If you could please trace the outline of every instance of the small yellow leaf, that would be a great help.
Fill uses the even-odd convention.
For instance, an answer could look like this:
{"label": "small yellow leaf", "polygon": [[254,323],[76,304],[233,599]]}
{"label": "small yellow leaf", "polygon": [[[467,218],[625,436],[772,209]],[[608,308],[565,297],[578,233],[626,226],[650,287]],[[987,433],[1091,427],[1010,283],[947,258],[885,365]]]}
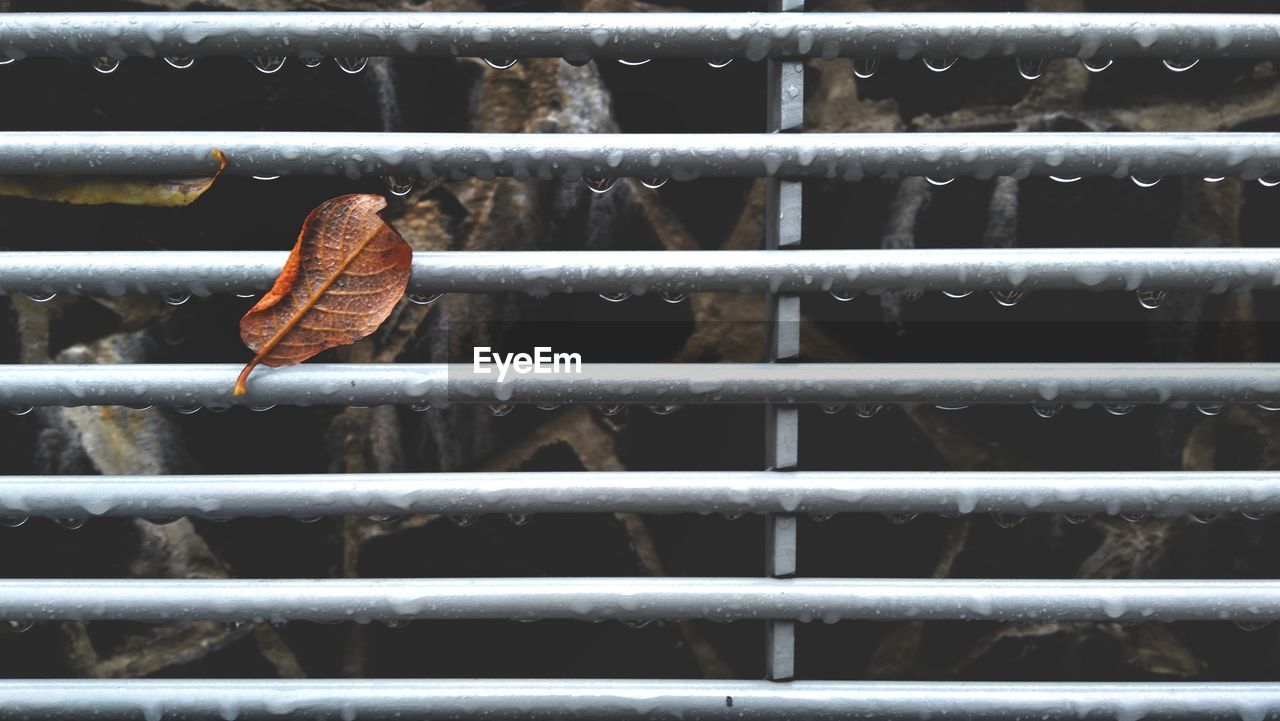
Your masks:
{"label": "small yellow leaf", "polygon": [[117,204],[138,206],[177,207],[189,205],[209,189],[226,167],[228,161],[222,151],[214,149],[211,154],[220,164],[213,176],[205,178],[167,179],[79,176],[0,176],[0,195],[81,205]]}

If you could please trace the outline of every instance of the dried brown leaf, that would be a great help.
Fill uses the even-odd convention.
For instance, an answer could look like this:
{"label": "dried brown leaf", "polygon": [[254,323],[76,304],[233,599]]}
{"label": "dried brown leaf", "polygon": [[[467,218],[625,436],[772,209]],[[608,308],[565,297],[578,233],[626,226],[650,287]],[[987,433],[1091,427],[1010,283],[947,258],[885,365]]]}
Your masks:
{"label": "dried brown leaf", "polygon": [[256,365],[285,366],[297,364],[326,349],[355,342],[377,329],[404,295],[411,270],[412,248],[378,213],[386,206],[385,198],[375,195],[348,195],[328,200],[309,213],[297,242],[273,288],[241,319],[241,338],[256,354],[237,379],[233,394],[244,395],[247,376]]}

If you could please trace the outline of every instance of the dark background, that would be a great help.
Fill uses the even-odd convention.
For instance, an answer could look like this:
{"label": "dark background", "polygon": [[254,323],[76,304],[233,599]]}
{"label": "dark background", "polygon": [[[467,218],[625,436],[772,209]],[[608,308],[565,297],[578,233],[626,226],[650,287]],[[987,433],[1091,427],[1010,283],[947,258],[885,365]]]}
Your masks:
{"label": "dark background", "polygon": [[[698,62],[656,60],[642,67],[532,59],[500,72],[474,60],[376,59],[358,76],[293,60],[266,76],[243,59],[211,58],[179,71],[158,60],[132,59],[105,76],[84,60],[32,59],[0,67],[0,129],[299,130],[581,132],[760,132],[765,121],[764,65],[739,60],[718,71]],[[38,409],[24,415],[0,414],[0,474],[488,470],[755,469],[763,467],[764,409],[707,406],[660,416],[638,407],[608,418],[589,408],[518,409],[500,418],[479,407],[416,412],[408,408],[227,410]],[[0,531],[0,575],[11,577],[216,577],[674,575],[763,575],[760,518],[563,516],[463,518],[186,521],[161,526],[140,520],[31,521]],[[761,677],[763,638],[759,623],[597,624],[546,621],[258,626],[48,623],[19,634],[0,624],[0,676],[402,676]],[[806,183],[805,248],[1036,246],[1267,246],[1273,244],[1280,192],[1230,179],[1167,178],[1149,190],[1115,179],[983,181],[962,179],[936,189],[921,180]],[[1055,60],[1035,83],[1019,78],[1012,60],[964,61],[942,74],[914,62],[885,62],[874,78],[855,82],[846,61],[807,64],[806,130],[818,132],[968,130],[1276,130],[1280,79],[1275,63],[1211,60],[1176,75],[1154,60],[1129,60],[1092,75],[1073,60]],[[805,361],[1277,361],[1277,294],[1223,297],[1174,292],[1157,311],[1142,310],[1132,293],[1038,293],[1007,309],[980,292],[958,301],[935,294],[805,298]],[[1280,528],[1273,519],[1092,519],[1076,526],[1061,517],[892,519],[849,514],[802,521],[800,567],[803,576],[1077,578],[1275,578]],[[1143,407],[1118,418],[1095,406],[1040,419],[1026,406],[955,410],[886,408],[871,418],[807,408],[802,415],[801,466],[807,469],[1076,470],[1275,469],[1280,460],[1277,416],[1242,406],[1209,418],[1193,409]],[[801,626],[798,671],[802,678],[1121,680],[1275,678],[1278,660],[1276,627],[1246,631],[1231,624],[997,623],[846,623]],[[417,249],[754,248],[762,244],[763,183],[706,179],[648,190],[626,179],[601,196],[578,184],[501,181],[420,182],[406,199],[392,198],[387,216]],[[536,343],[583,352],[588,360],[750,362],[763,354],[761,298],[702,294],[676,305],[648,295],[613,304],[592,296],[511,296],[449,296],[428,306],[402,306],[383,331],[355,347],[327,352],[318,361],[427,362],[468,355],[477,342],[512,349]],[[284,178],[270,182],[227,177],[189,208],[76,207],[0,198],[0,249],[286,249],[309,209],[335,194],[385,191],[382,179]],[[155,297],[61,297],[45,303],[0,297],[0,362],[245,362],[236,324],[253,299],[199,296],[174,307]],[[541,2],[248,0],[109,2],[0,0],[7,11],[212,9],[643,10],[659,7],[629,0]],[[814,0],[813,10],[1272,11],[1270,2],[963,2]],[[764,2],[660,3],[668,9],[763,10]]]}

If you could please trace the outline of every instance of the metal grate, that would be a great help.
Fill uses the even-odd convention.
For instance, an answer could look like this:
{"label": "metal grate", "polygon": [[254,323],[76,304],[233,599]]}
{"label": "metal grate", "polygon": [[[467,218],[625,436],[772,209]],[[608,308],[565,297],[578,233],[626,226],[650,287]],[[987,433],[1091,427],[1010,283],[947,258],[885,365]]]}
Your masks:
{"label": "metal grate", "polygon": [[1152,515],[1162,517],[1221,512],[1261,514],[1280,511],[1280,472],[1114,472],[1110,473],[846,472],[651,472],[609,472],[434,473],[426,483],[421,475],[409,474],[0,477],[0,517],[16,520],[34,515],[52,518],[125,517],[169,518],[187,516],[221,519],[245,516],[313,517],[318,514],[390,516],[430,512],[451,514],[632,512],[653,514],[695,512],[734,513],[1035,513]]}
{"label": "metal grate", "polygon": [[[631,176],[686,181],[701,177],[767,177],[793,181],[805,178],[855,180],[871,177],[931,176],[941,181],[961,175],[987,179],[997,176],[1102,176],[1147,178],[1174,175],[1213,177],[1235,175],[1252,180],[1280,173],[1280,146],[1273,133],[947,133],[596,134],[237,132],[23,132],[0,132],[0,174],[32,174],[208,176],[218,167],[210,153],[215,147],[227,153],[229,174],[265,176],[298,174],[358,176],[412,173],[428,178],[453,177],[539,179]],[[803,93],[799,87],[784,92]]]}
{"label": "metal grate", "polygon": [[[1237,176],[1271,185],[1280,174],[1280,135],[1272,133],[1027,133],[803,134],[803,58],[1045,57],[1280,58],[1280,15],[804,13],[803,0],[772,0],[769,14],[168,13],[149,15],[36,13],[0,16],[0,62],[41,56],[110,58],[212,55],[562,57],[572,62],[630,57],[739,58],[768,61],[768,128],[760,135],[497,135],[225,132],[0,132],[0,174],[201,175],[212,171],[211,148],[222,149],[236,175],[418,175],[430,178],[767,177],[766,250],[754,252],[440,253],[417,256],[411,288],[419,292],[764,292],[770,333],[764,363],[692,368],[680,365],[594,365],[578,377],[519,377],[500,384],[437,365],[314,365],[261,371],[244,399],[230,397],[234,366],[11,366],[0,369],[0,403],[12,405],[123,405],[557,403],[765,403],[768,469],[762,472],[174,477],[13,477],[0,479],[1,516],[199,516],[596,511],[764,513],[767,517],[767,579],[703,578],[0,581],[0,617],[22,620],[306,620],[454,618],[762,619],[768,622],[766,673],[771,681],[795,677],[795,623],[820,619],[1270,620],[1280,617],[1280,582],[797,579],[796,512],[1183,514],[1280,511],[1280,475],[1269,473],[799,473],[799,403],[1251,404],[1280,409],[1280,364],[817,365],[793,363],[800,357],[800,293],[863,290],[1253,290],[1280,286],[1280,252],[1272,249],[801,251],[802,180],[908,176]],[[920,718],[1238,717],[1251,721],[1280,714],[1280,683],[1024,684],[603,680],[117,681],[0,682],[0,718],[243,718],[286,715],[374,719],[417,715],[435,718]],[[282,253],[222,251],[154,253],[1,253],[0,290],[7,293],[252,292],[270,286]]]}

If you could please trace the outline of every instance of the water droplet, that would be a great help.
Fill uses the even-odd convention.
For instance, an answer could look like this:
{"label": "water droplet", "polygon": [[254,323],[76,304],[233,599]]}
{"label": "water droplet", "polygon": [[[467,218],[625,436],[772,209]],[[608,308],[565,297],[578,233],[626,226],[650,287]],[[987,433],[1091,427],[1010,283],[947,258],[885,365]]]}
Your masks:
{"label": "water droplet", "polygon": [[633,67],[647,64],[652,60],[649,58],[636,59],[630,58],[625,58],[627,59],[620,58],[617,62],[625,66],[629,66]]}
{"label": "water droplet", "polygon": [[604,294],[599,294],[599,297],[607,301],[616,303],[624,301],[630,298],[630,294],[626,292],[618,292],[620,293]]}
{"label": "water droplet", "polygon": [[1086,523],[1092,518],[1092,514],[1088,513],[1068,513],[1063,515],[1067,522],[1073,525],[1080,525]]}
{"label": "water droplet", "polygon": [[0,54],[0,66],[8,65],[14,63],[16,59],[3,54]]}
{"label": "water droplet", "polygon": [[535,407],[540,410],[547,411],[551,411],[558,410],[562,405],[558,403],[548,403],[544,402],[535,404]]}
{"label": "water droplet", "polygon": [[1226,176],[1207,176],[1202,179],[1206,182],[1212,183],[1216,183],[1223,182],[1226,178]]}
{"label": "water droplet", "polygon": [[845,409],[845,404],[823,404],[821,407],[822,412],[829,415],[833,415],[839,413]]}
{"label": "water droplet", "polygon": [[889,521],[895,525],[903,525],[917,518],[918,514],[910,512],[899,512],[897,513],[888,513],[884,514]]}
{"label": "water droplet", "polygon": [[610,177],[584,176],[583,181],[591,191],[598,194],[602,194],[608,192],[615,184],[616,178]]}
{"label": "water droplet", "polygon": [[12,528],[16,528],[22,526],[29,520],[28,517],[22,516],[20,517],[6,517],[0,518],[0,524]]}
{"label": "water droplet", "polygon": [[1033,404],[1033,409],[1036,415],[1042,418],[1048,419],[1058,415],[1063,408],[1062,404],[1038,403]]}
{"label": "water droplet", "polygon": [[1016,63],[1018,71],[1021,77],[1027,80],[1034,80],[1038,79],[1042,76],[1048,61],[1046,58],[1017,58]]}
{"label": "water droplet", "polygon": [[1263,402],[1256,405],[1261,410],[1272,412],[1280,411],[1280,402]]}
{"label": "water droplet", "polygon": [[954,177],[944,177],[926,176],[925,178],[928,183],[935,186],[940,187],[946,186],[954,182]]}
{"label": "water droplet", "polygon": [[1067,176],[1049,175],[1050,179],[1059,183],[1068,184],[1077,182],[1081,180],[1083,176]]}
{"label": "water droplet", "polygon": [[91,61],[93,69],[102,74],[110,74],[116,71],[120,65],[120,61],[107,57],[97,57]]}
{"label": "water droplet", "polygon": [[277,406],[274,404],[267,404],[263,405],[248,405],[249,409],[254,412],[263,412],[270,411]]}
{"label": "water droplet", "polygon": [[9,619],[8,624],[13,633],[24,633],[34,627],[34,622],[29,620],[17,621]]}
{"label": "water droplet", "polygon": [[510,404],[490,404],[488,407],[492,415],[496,417],[500,417],[508,415],[514,410],[514,406]]}
{"label": "water droplet", "polygon": [[1150,188],[1155,186],[1160,183],[1161,178],[1148,176],[1147,177],[1134,175],[1130,178],[1133,183],[1139,187],[1144,188]]}
{"label": "water droplet", "polygon": [[387,515],[372,515],[367,518],[372,522],[391,525],[397,523],[401,520],[401,516]]}
{"label": "water droplet", "polygon": [[1220,414],[1224,411],[1225,407],[1223,404],[1196,404],[1195,406],[1197,411],[1203,415],[1208,416],[1216,416]]}
{"label": "water droplet", "polygon": [[1150,517],[1150,513],[1139,511],[1132,512],[1122,512],[1119,514],[1121,518],[1128,522],[1135,523],[1145,521]]}
{"label": "water droplet", "polygon": [[678,304],[684,302],[688,296],[686,292],[673,292],[665,291],[660,293],[662,300],[671,304]]}
{"label": "water droplet", "polygon": [[1255,621],[1237,620],[1233,623],[1240,629],[1247,632],[1255,632],[1263,629],[1270,625],[1270,622],[1265,620]]}
{"label": "water droplet", "polygon": [[674,413],[679,407],[678,405],[670,404],[651,404],[646,406],[649,411],[656,415],[664,416]]}
{"label": "water droplet", "polygon": [[473,514],[451,514],[448,517],[451,522],[457,526],[465,528],[474,524],[478,517]]}
{"label": "water droplet", "polygon": [[187,69],[193,66],[195,61],[194,57],[184,56],[170,56],[164,58],[164,62],[170,66],[177,69]]}
{"label": "water droplet", "polygon": [[1114,60],[1109,58],[1085,58],[1080,61],[1083,67],[1088,71],[1092,73],[1098,73],[1106,70],[1114,64]]}
{"label": "water droplet", "polygon": [[197,406],[179,406],[174,409],[177,413],[181,414],[188,415],[196,413],[201,410],[201,406],[195,405]]}
{"label": "water droplet", "polygon": [[643,186],[650,189],[658,189],[665,185],[669,179],[665,177],[655,177],[645,178],[640,181]]}
{"label": "water droplet", "polygon": [[357,74],[364,70],[368,62],[368,57],[337,57],[335,60],[336,65],[344,72],[348,74]]}
{"label": "water droplet", "polygon": [[1137,295],[1138,301],[1141,307],[1148,310],[1155,310],[1167,299],[1167,292],[1162,290],[1138,290]]}
{"label": "water droplet", "polygon": [[923,59],[923,64],[930,70],[934,72],[944,72],[952,68],[957,62],[958,57],[927,57]]}
{"label": "water droplet", "polygon": [[833,290],[828,293],[834,300],[841,302],[849,302],[854,300],[859,294],[855,291],[851,290]]}
{"label": "water droplet", "polygon": [[414,180],[408,177],[386,176],[385,179],[389,192],[393,195],[399,197],[403,197],[409,194],[414,189]]}
{"label": "water droplet", "polygon": [[972,295],[974,291],[970,290],[949,290],[943,291],[943,295],[952,299],[962,299]]}
{"label": "water droplet", "polygon": [[880,58],[853,58],[850,62],[855,76],[860,79],[870,79],[878,70],[881,62]]}
{"label": "water droplet", "polygon": [[191,298],[191,294],[186,292],[176,292],[174,293],[169,293],[164,296],[164,302],[169,305],[174,306],[179,306],[184,304]]}
{"label": "water droplet", "polygon": [[444,293],[407,293],[406,298],[412,303],[419,305],[426,305],[434,302],[443,297]]}
{"label": "water droplet", "polygon": [[251,293],[236,293],[235,296],[242,299],[249,299],[256,298],[258,294],[250,292]]}
{"label": "water droplet", "polygon": [[299,517],[294,519],[301,523],[307,524],[311,524],[319,522],[321,520],[321,516],[308,516],[304,517]]}
{"label": "water droplet", "polygon": [[31,413],[34,409],[34,407],[30,405],[25,405],[21,406],[6,406],[5,410],[9,413],[16,416],[23,416]]}
{"label": "water droplet", "polygon": [[1258,182],[1262,187],[1269,188],[1274,188],[1280,185],[1280,177],[1258,177]]}
{"label": "water droplet", "polygon": [[855,404],[854,409],[855,415],[861,418],[867,419],[871,418],[881,411],[884,406],[880,404]]}
{"label": "water droplet", "polygon": [[314,56],[301,57],[300,59],[303,65],[308,68],[317,68],[321,66],[324,60],[324,57]]}
{"label": "water droplet", "polygon": [[1240,513],[1245,519],[1257,521],[1267,518],[1269,514],[1268,512],[1259,512],[1248,511]]}
{"label": "water droplet", "polygon": [[1219,517],[1219,515],[1215,513],[1205,512],[1193,512],[1189,514],[1189,518],[1195,523],[1203,525],[1211,523]]}
{"label": "water droplet", "polygon": [[1199,59],[1167,59],[1162,61],[1164,66],[1171,71],[1180,73],[1185,72],[1195,67],[1199,63]]}
{"label": "water droplet", "polygon": [[384,626],[390,629],[398,629],[403,628],[409,625],[412,619],[392,618],[381,620]]}
{"label": "water droplet", "polygon": [[492,68],[501,70],[510,68],[517,64],[518,59],[514,58],[485,58],[484,62]]}
{"label": "water droplet", "polygon": [[1025,292],[1020,290],[994,290],[989,293],[997,304],[1003,307],[1011,307],[1015,306],[1023,300],[1025,296]]}
{"label": "water droplet", "polygon": [[57,297],[55,292],[34,291],[25,293],[26,297],[35,302],[41,303],[50,301]]}
{"label": "water droplet", "polygon": [[58,526],[71,530],[81,529],[86,523],[86,519],[81,517],[75,518],[66,518],[54,519]]}
{"label": "water droplet", "polygon": [[286,57],[257,57],[252,59],[252,63],[257,70],[266,74],[272,74],[277,72],[285,65]]}
{"label": "water droplet", "polygon": [[605,416],[615,416],[622,412],[623,408],[622,404],[608,404],[606,405],[597,405],[596,408],[598,412]]}
{"label": "water droplet", "polygon": [[170,516],[168,517],[149,517],[145,519],[147,523],[154,525],[169,525],[175,523],[183,517],[179,516]]}
{"label": "water droplet", "polygon": [[809,515],[812,522],[819,523],[823,523],[829,521],[834,517],[835,513],[811,513]]}
{"label": "water droplet", "polygon": [[721,69],[726,67],[733,62],[733,58],[714,58],[707,61],[708,66],[713,69]]}
{"label": "water droplet", "polygon": [[991,517],[998,527],[1009,529],[1016,527],[1022,524],[1026,519],[1026,515],[1018,514],[994,513]]}
{"label": "water droplet", "polygon": [[530,514],[518,513],[509,513],[505,515],[507,519],[513,526],[525,526],[530,522],[531,518]]}
{"label": "water droplet", "polygon": [[1121,403],[1108,403],[1103,405],[1104,410],[1109,414],[1115,416],[1124,416],[1130,414],[1135,410],[1135,406],[1133,404]]}
{"label": "water droplet", "polygon": [[418,404],[410,404],[410,410],[417,412],[426,412],[432,410],[432,405],[424,403],[420,403]]}
{"label": "water droplet", "polygon": [[938,404],[934,406],[937,410],[948,411],[958,411],[967,409],[969,405],[953,404]]}

